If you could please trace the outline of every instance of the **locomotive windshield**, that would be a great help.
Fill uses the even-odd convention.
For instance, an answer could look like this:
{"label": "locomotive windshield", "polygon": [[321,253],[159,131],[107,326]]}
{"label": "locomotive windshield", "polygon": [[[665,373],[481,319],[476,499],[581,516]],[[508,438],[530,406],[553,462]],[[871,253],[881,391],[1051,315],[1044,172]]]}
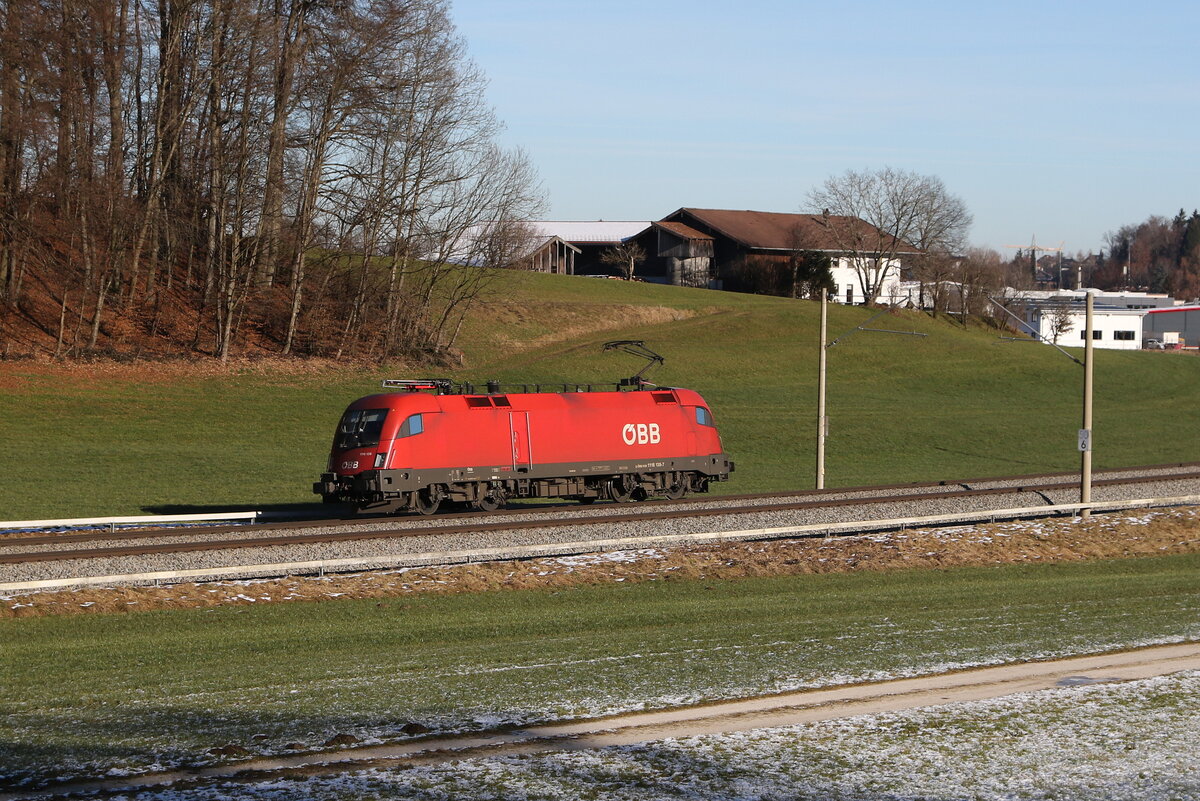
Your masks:
{"label": "locomotive windshield", "polygon": [[340,423],[335,441],[335,448],[340,451],[353,448],[372,447],[378,445],[383,425],[388,413],[388,409],[368,409],[366,410],[350,410],[346,412]]}

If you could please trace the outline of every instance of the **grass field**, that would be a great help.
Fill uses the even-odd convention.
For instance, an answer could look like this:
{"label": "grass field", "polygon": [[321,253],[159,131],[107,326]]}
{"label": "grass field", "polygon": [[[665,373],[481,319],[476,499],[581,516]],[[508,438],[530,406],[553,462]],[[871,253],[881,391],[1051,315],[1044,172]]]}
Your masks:
{"label": "grass field", "polygon": [[[356,801],[370,799],[552,801],[570,798],[597,801],[667,801],[681,798],[729,801],[916,801],[920,799],[971,799],[975,801],[1114,801],[1193,801],[1200,796],[1200,756],[1195,747],[1200,731],[1195,699],[1200,690],[1200,674],[1192,673],[1120,684],[1058,689],[997,699],[735,734],[690,737],[584,752],[565,752],[538,756],[478,757],[437,765],[383,767],[327,776],[280,777],[258,784],[223,782],[187,791],[189,801],[288,801],[301,797],[315,801]],[[178,790],[128,795],[130,801],[178,801]]]}
{"label": "grass field", "polygon": [[[366,739],[397,737],[413,721],[437,730],[485,728],[1149,644],[1200,638],[1200,555],[1077,564],[631,584],[564,589],[142,613],[0,620],[0,789],[42,780],[204,763],[210,748],[234,744],[252,753],[278,753],[294,742],[314,749],[339,732]],[[309,486],[324,465],[333,425],[345,404],[391,377],[417,377],[429,371],[401,367],[110,365],[62,366],[0,362],[0,519],[310,504]],[[652,380],[696,388],[710,401],[737,471],[726,492],[811,487],[814,449],[817,308],[813,303],[612,281],[511,273],[463,328],[464,379],[557,382],[610,381],[642,367],[631,357],[599,351],[609,338],[643,339],[668,359]],[[1001,341],[995,332],[903,312],[877,320],[871,327],[928,334],[924,337],[857,331],[830,350],[828,482],[831,486],[1073,469],[1082,369],[1046,346]],[[1200,360],[1188,354],[1097,352],[1096,467],[1200,460]],[[637,752],[598,756],[563,784],[510,766],[480,769],[482,796],[511,779],[536,798],[599,788],[616,796],[658,770],[715,782],[777,762],[816,759],[835,778],[847,754],[893,744],[845,734],[843,751],[793,737],[753,747],[749,762],[729,762],[724,743],[662,758]],[[357,797],[416,781],[404,793],[442,798],[448,787],[474,791],[473,776],[420,771],[374,786],[332,788],[328,798]],[[901,792],[906,774],[859,772],[864,784],[819,785],[848,799]],[[831,336],[855,329],[871,312],[833,306]],[[940,773],[918,785],[928,796],[967,793]],[[952,717],[926,724],[970,741],[969,726]]]}
{"label": "grass field", "polygon": [[[245,367],[222,371],[205,364],[193,371],[170,365],[64,367],[13,361],[0,364],[0,458],[7,479],[0,483],[0,519],[89,516],[169,509],[253,508],[311,503],[310,484],[323,469],[333,426],[346,402],[377,389],[380,378],[419,375],[429,370],[399,367],[315,370]],[[814,478],[817,306],[813,303],[683,288],[526,273],[506,273],[466,325],[460,342],[468,364],[458,375],[476,380],[571,382],[610,381],[642,367],[629,355],[600,352],[602,342],[617,338],[643,339],[668,359],[652,380],[699,389],[713,406],[727,449],[738,464],[734,480],[720,490],[741,492],[810,487]],[[1002,341],[995,332],[909,312],[877,319],[870,327],[928,334],[924,337],[856,331],[829,351],[829,416],[827,479],[829,486],[1062,470],[1077,467],[1076,432],[1079,426],[1082,369],[1047,346]],[[1200,359],[1183,354],[1097,351],[1094,459],[1098,468],[1200,459]],[[830,314],[830,337],[855,329],[871,312],[834,305]]]}
{"label": "grass field", "polygon": [[954,668],[1200,638],[1200,555],[1088,563],[714,581],[684,581],[452,596],[418,596],[392,601],[345,601],[134,614],[0,620],[0,752],[5,753],[0,787],[40,779],[204,762],[207,749],[234,743],[253,753],[280,752],[291,742],[314,748],[336,733],[349,733],[364,740],[397,736],[409,721],[450,731],[522,723],[941,671]]}

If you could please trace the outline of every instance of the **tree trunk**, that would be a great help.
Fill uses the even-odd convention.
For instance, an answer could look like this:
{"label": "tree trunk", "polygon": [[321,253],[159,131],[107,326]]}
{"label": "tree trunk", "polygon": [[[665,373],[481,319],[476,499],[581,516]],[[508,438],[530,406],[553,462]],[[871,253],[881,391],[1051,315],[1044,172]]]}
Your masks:
{"label": "tree trunk", "polygon": [[[259,237],[262,243],[257,256],[255,271],[257,282],[263,285],[273,285],[276,269],[276,262],[279,257],[282,220],[284,177],[283,173],[288,113],[292,103],[293,86],[297,63],[301,59],[307,23],[306,19],[312,0],[291,0],[283,31],[277,34],[277,59],[275,67],[272,117],[267,154],[267,162]],[[284,14],[279,4],[286,0],[276,0],[275,13],[277,19]]]}

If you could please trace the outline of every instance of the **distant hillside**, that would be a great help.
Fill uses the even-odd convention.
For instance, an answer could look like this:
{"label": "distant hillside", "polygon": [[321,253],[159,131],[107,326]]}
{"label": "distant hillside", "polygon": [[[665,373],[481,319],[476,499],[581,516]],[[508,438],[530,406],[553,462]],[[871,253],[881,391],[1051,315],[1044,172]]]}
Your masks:
{"label": "distant hillside", "polygon": [[[446,316],[438,346],[408,343],[383,351],[372,318],[360,319],[357,325],[364,330],[347,336],[351,322],[331,309],[315,324],[305,328],[286,354],[280,319],[288,315],[288,293],[279,286],[254,288],[237,325],[231,356],[234,361],[284,358],[330,360],[351,364],[387,361],[435,365],[464,364],[464,352],[487,353],[494,342],[515,352],[604,330],[676,320],[695,315],[698,301],[682,299],[668,292],[657,306],[653,287],[634,282],[633,289],[623,289],[624,282],[577,276],[551,276],[517,271],[451,267],[439,282],[448,294],[463,283],[472,283],[470,298],[460,297],[448,316],[446,302],[435,293],[426,324],[409,331],[423,336]],[[210,317],[212,301],[202,291],[179,284],[158,287],[154,304],[124,306],[117,298],[108,303],[99,324],[93,327],[94,309],[81,307],[71,288],[35,282],[25,287],[17,307],[0,304],[0,358],[133,361],[174,359],[201,360],[217,356],[217,340]],[[704,292],[709,301],[721,305],[728,293]]]}
{"label": "distant hillside", "polygon": [[[477,381],[534,382],[608,382],[632,374],[644,366],[635,357],[600,349],[607,339],[643,339],[667,361],[647,374],[653,382],[695,388],[711,403],[727,450],[738,464],[732,481],[718,491],[739,492],[812,487],[814,467],[818,305],[813,302],[578,277],[507,272],[464,321],[458,338],[463,367],[453,369],[400,363],[347,365],[321,361],[192,362],[53,364],[12,360],[0,363],[0,457],[12,469],[0,487],[0,517],[13,519],[175,509],[250,508],[313,503],[310,485],[325,466],[333,426],[348,401],[378,389],[380,379],[437,374]],[[886,314],[868,327],[923,336],[855,330],[873,311],[832,305],[829,337],[842,337],[829,353],[827,483],[834,486],[1077,469],[1082,369],[1049,346],[1003,340],[995,331],[909,312]],[[1096,468],[1200,460],[1200,358],[1182,353],[1097,351],[1094,431]]]}

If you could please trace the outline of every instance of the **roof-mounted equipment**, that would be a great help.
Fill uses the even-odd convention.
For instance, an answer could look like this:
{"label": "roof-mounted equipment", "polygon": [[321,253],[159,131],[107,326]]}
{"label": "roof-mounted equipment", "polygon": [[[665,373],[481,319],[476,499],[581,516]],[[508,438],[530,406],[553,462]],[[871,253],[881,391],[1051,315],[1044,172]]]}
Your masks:
{"label": "roof-mounted equipment", "polygon": [[664,363],[664,357],[656,353],[645,346],[644,341],[626,340],[618,340],[605,343],[603,347],[603,351],[619,350],[648,360],[647,364],[632,377],[620,379],[619,387],[633,387],[640,388],[651,384],[643,378],[643,374],[655,365],[660,365]]}
{"label": "roof-mounted equipment", "polygon": [[454,383],[448,378],[431,378],[429,379],[387,379],[382,382],[383,388],[413,392],[424,390],[434,390],[436,394],[446,394],[450,392]]}
{"label": "roof-mounted equipment", "polygon": [[664,357],[647,348],[642,340],[620,340],[604,343],[603,350],[619,350],[646,359],[648,363],[633,376],[621,379],[616,383],[590,384],[547,384],[535,383],[501,384],[498,380],[490,379],[483,386],[468,382],[456,382],[448,378],[396,379],[387,379],[382,382],[383,389],[405,392],[431,391],[437,395],[453,395],[500,394],[505,392],[536,393],[548,392],[571,393],[633,389],[641,389],[657,386],[642,377],[650,368],[664,363]]}

